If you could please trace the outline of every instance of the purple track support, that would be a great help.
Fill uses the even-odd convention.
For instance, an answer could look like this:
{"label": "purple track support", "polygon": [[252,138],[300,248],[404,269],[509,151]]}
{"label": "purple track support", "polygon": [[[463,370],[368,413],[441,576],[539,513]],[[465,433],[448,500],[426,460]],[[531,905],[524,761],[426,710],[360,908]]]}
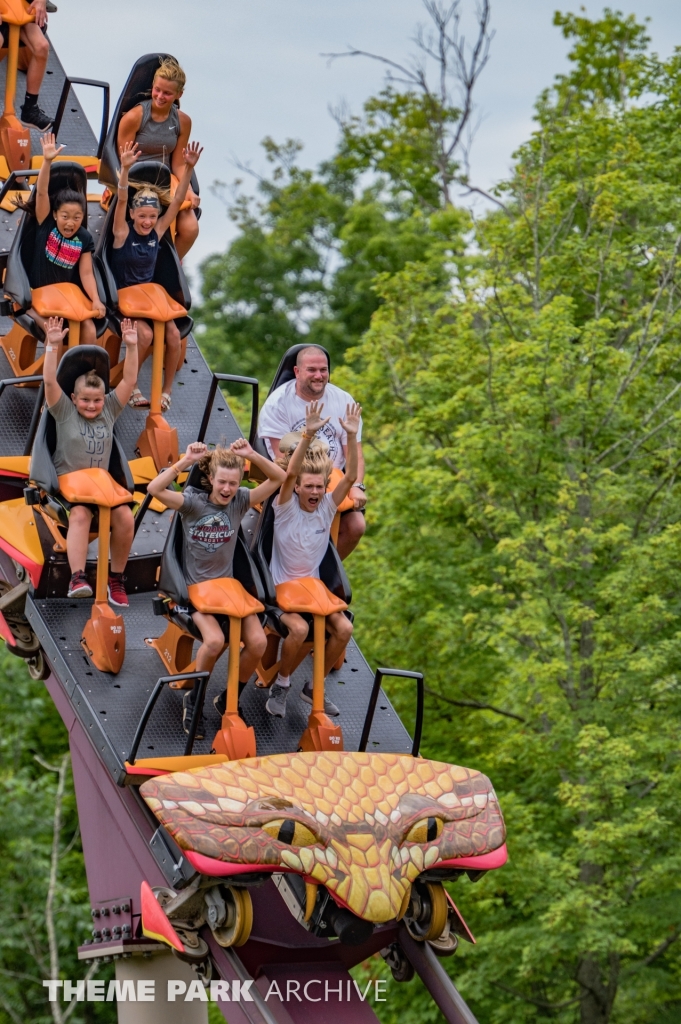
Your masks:
{"label": "purple track support", "polygon": [[478,1021],[459,993],[454,984],[428,943],[414,941],[403,924],[399,933],[399,943],[445,1018],[448,1024],[478,1024]]}

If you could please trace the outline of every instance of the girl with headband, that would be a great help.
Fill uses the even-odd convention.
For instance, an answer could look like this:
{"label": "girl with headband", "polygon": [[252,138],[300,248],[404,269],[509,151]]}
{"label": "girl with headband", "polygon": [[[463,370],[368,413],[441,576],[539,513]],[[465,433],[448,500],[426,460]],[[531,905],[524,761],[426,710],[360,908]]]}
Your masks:
{"label": "girl with headband", "polygon": [[[148,186],[140,188],[136,193],[128,210],[129,169],[142,154],[139,148],[133,141],[125,144],[121,152],[121,170],[118,187],[118,199],[114,215],[111,265],[118,288],[152,282],[159,250],[159,242],[175,218],[185,198],[193,170],[202,152],[199,143],[189,143],[183,152],[184,170],[174,196],[162,214],[162,193]],[[180,333],[174,321],[166,323],[165,338],[164,387],[161,406],[163,413],[170,408],[172,385],[180,355]],[[153,337],[153,327],[145,321],[137,321],[140,366],[149,354]],[[149,407],[149,402],[136,387],[130,399],[129,405],[138,408]]]}

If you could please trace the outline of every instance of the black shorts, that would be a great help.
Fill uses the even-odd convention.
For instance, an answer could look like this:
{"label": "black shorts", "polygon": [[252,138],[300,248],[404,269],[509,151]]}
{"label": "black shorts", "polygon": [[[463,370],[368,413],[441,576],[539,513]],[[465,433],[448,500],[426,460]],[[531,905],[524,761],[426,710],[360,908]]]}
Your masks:
{"label": "black shorts", "polygon": [[365,508],[361,508],[363,509],[346,509],[345,511],[341,512],[341,518],[346,515],[353,512],[358,512],[363,515],[365,515]]}

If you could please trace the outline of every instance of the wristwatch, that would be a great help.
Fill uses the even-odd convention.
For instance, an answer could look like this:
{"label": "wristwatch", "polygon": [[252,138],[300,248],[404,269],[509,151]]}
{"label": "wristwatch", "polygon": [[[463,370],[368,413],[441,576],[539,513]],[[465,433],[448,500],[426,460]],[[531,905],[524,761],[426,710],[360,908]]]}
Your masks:
{"label": "wristwatch", "polygon": [[366,488],[364,484],[365,483],[355,483],[353,486],[363,491],[364,492],[366,492]]}

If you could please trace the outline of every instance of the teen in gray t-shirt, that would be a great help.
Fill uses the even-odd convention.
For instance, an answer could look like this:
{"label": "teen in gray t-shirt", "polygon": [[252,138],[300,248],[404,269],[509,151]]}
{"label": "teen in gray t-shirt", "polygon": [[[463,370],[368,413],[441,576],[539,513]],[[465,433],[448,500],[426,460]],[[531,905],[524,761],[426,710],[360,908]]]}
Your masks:
{"label": "teen in gray t-shirt", "polygon": [[184,536],[184,571],[188,585],[220,578],[229,578],[233,576],[233,560],[239,526],[250,506],[250,489],[240,486],[227,506],[214,504],[209,500],[210,494],[190,487],[183,492],[184,501],[179,511],[182,521]]}
{"label": "teen in gray t-shirt", "polygon": [[94,419],[87,419],[79,414],[72,400],[63,392],[56,403],[48,408],[57,425],[57,441],[53,460],[58,476],[79,470],[97,468],[108,470],[112,447],[113,424],[123,411],[123,407],[115,391],[111,391],[105,398],[101,414]]}

